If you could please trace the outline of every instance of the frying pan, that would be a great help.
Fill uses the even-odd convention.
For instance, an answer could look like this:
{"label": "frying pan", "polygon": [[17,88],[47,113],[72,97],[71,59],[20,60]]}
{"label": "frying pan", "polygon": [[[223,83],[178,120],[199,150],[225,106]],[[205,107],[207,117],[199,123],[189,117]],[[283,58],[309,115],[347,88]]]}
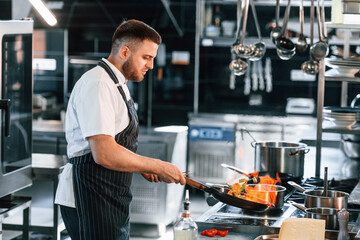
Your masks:
{"label": "frying pan", "polygon": [[189,178],[185,177],[186,181],[186,184],[211,194],[218,200],[229,205],[240,208],[249,210],[258,211],[264,211],[268,209],[268,205],[263,203],[256,202],[241,198],[233,196],[222,191],[215,187],[210,187],[204,184]]}

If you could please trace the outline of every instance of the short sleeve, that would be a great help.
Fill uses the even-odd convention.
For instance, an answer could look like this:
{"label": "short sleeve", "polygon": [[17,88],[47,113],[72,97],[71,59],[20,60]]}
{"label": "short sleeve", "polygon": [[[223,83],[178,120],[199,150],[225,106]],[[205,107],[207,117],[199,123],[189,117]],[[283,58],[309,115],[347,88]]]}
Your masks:
{"label": "short sleeve", "polygon": [[83,88],[80,92],[81,95],[76,103],[76,111],[78,115],[79,124],[84,138],[95,135],[103,134],[108,135],[115,136],[115,104],[113,96],[113,92],[110,86],[104,82],[98,81],[89,81],[83,85]]}

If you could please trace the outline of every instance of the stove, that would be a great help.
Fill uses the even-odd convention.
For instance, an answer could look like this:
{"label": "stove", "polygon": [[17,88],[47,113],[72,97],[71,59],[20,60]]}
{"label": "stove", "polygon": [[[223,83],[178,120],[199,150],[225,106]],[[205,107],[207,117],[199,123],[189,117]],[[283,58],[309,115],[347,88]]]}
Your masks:
{"label": "stove", "polygon": [[[304,203],[304,196],[297,190],[290,186],[286,186],[287,188],[285,196],[284,206],[279,210],[275,210],[269,209],[264,212],[256,212],[235,207],[219,202],[218,202],[202,215],[195,220],[199,226],[199,230],[215,228],[232,231],[238,233],[245,233],[248,235],[242,239],[254,239],[255,237],[265,233],[272,234],[278,232],[284,219],[291,217],[304,218],[305,213],[285,201],[290,200],[302,204]],[[343,191],[350,194],[359,181],[358,179],[333,180],[333,179],[328,182],[329,190]],[[349,231],[357,232],[360,228],[360,208],[355,209],[348,209],[350,215],[348,227],[349,227]],[[307,190],[321,189],[324,184],[322,179],[318,178],[309,178],[297,183]]]}

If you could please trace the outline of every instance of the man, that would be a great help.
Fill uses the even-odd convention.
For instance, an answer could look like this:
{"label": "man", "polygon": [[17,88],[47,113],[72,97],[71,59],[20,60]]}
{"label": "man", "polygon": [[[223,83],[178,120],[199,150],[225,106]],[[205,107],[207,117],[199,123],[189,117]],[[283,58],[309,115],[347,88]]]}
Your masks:
{"label": "man", "polygon": [[135,20],[128,20],[119,25],[113,36],[111,53],[107,59],[102,59],[97,66],[85,73],[78,81],[74,87],[68,103],[65,125],[66,137],[68,144],[67,151],[70,163],[66,165],[61,176],[56,195],[55,203],[60,204],[61,213],[67,230],[73,240],[81,239],[86,240],[129,239],[129,207],[132,197],[130,189],[133,172],[141,173],[149,182],[181,183],[183,186],[186,182],[182,173],[175,165],[160,160],[137,155],[138,118],[126,84],[127,80],[138,82],[142,81],[147,71],[153,68],[153,61],[156,55],[158,47],[161,42],[161,37],[154,29],[142,22]]}

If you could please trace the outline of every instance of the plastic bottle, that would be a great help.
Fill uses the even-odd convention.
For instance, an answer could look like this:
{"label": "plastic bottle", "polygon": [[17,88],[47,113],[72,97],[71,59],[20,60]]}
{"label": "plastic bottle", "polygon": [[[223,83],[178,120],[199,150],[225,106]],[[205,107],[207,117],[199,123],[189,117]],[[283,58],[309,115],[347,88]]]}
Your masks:
{"label": "plastic bottle", "polygon": [[198,231],[198,227],[191,217],[190,210],[189,192],[190,191],[186,190],[184,205],[181,218],[176,222],[173,229],[174,229],[174,239],[177,240],[195,240],[197,239]]}

